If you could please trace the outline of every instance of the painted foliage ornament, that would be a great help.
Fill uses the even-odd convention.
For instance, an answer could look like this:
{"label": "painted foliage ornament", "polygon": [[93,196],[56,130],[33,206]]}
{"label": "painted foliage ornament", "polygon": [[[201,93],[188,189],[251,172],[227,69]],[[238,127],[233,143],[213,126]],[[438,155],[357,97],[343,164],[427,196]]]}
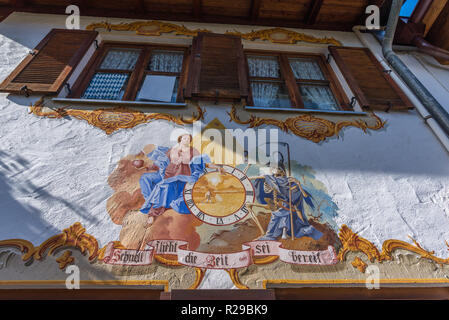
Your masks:
{"label": "painted foliage ornament", "polygon": [[208,224],[217,226],[230,225],[238,222],[242,220],[249,214],[249,210],[246,205],[255,201],[255,192],[252,184],[249,178],[240,170],[232,166],[222,165],[219,170],[213,169],[207,169],[203,175],[194,183],[187,183],[184,189],[184,199],[188,208],[194,216],[203,222]]}

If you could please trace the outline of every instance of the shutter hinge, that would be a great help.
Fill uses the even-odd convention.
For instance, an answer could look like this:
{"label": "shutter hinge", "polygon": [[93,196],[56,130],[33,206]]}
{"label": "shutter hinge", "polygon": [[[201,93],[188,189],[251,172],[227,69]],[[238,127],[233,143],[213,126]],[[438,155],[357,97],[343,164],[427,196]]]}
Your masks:
{"label": "shutter hinge", "polygon": [[391,102],[389,100],[388,105],[388,106],[386,110],[384,111],[387,113],[390,111],[393,106]]}
{"label": "shutter hinge", "polygon": [[352,97],[350,102],[349,105],[351,108],[354,108],[356,102],[356,98],[354,97]]}
{"label": "shutter hinge", "polygon": [[29,54],[33,56],[34,56],[38,53],[34,50],[30,51],[29,50]]}
{"label": "shutter hinge", "polygon": [[328,63],[329,64],[331,60],[332,56],[330,53],[327,55],[326,63]]}
{"label": "shutter hinge", "polygon": [[217,89],[215,92],[215,105],[217,105],[219,100],[219,92]]}
{"label": "shutter hinge", "polygon": [[26,85],[24,86],[20,89],[21,90],[19,91],[24,93],[26,97],[29,97],[31,92],[31,91]]}
{"label": "shutter hinge", "polygon": [[99,45],[98,40],[95,39],[94,42],[96,50],[100,49],[99,48]]}
{"label": "shutter hinge", "polygon": [[392,70],[383,70],[384,73],[386,73],[390,75],[392,72]]}
{"label": "shutter hinge", "polygon": [[64,85],[66,88],[69,94],[69,96],[72,92],[71,88],[69,83],[65,83],[65,85]]}

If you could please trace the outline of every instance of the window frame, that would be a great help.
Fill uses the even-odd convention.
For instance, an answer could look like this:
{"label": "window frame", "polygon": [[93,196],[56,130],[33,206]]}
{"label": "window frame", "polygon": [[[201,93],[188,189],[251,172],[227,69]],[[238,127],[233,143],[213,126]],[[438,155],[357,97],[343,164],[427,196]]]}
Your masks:
{"label": "window frame", "polygon": [[[109,71],[105,69],[100,69],[100,66],[110,49],[140,49],[142,50],[133,70],[109,70],[113,73],[126,73],[130,74],[122,100],[117,100],[117,102],[124,101],[136,101],[137,95],[147,74],[162,74],[162,72],[151,72],[147,70],[151,57],[151,52],[160,50],[175,51],[181,51],[184,53],[181,71],[177,77],[179,76],[179,82],[176,103],[184,102],[184,89],[186,84],[190,47],[191,46],[185,45],[155,44],[153,43],[135,43],[106,41],[101,43],[78,78],[73,87],[72,93],[67,96],[71,98],[81,99],[85,91],[88,87],[93,77],[98,71],[104,72]],[[94,101],[95,99],[88,99]]]}
{"label": "window frame", "polygon": [[[248,101],[248,105],[269,110],[272,109],[276,110],[282,108],[259,106],[254,105],[251,82],[254,77],[251,77],[249,73],[248,56],[273,56],[278,58],[281,80],[283,80],[289,94],[292,110],[312,110],[327,111],[323,109],[314,109],[304,108],[304,104],[298,85],[302,83],[309,84],[327,85],[331,90],[338,105],[340,111],[354,111],[350,105],[347,96],[338,80],[336,75],[323,54],[319,53],[301,53],[285,51],[272,51],[248,49],[250,50],[244,50],[246,70],[248,77],[248,84],[249,90]],[[296,79],[289,62],[289,58],[311,58],[317,61],[326,80],[306,80]]]}

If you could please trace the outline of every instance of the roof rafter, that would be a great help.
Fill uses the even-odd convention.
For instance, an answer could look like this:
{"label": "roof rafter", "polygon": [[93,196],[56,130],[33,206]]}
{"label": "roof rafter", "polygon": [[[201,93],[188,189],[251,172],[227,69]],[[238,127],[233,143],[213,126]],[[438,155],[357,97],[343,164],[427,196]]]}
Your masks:
{"label": "roof rafter", "polygon": [[193,0],[193,16],[197,19],[199,19],[201,17],[202,7],[202,0]]}
{"label": "roof rafter", "polygon": [[251,21],[255,21],[258,20],[259,16],[259,13],[262,0],[252,0],[251,4],[250,17],[249,17]]}
{"label": "roof rafter", "polygon": [[324,0],[313,0],[308,14],[306,17],[306,23],[310,25],[311,25],[315,24],[320,11]]}

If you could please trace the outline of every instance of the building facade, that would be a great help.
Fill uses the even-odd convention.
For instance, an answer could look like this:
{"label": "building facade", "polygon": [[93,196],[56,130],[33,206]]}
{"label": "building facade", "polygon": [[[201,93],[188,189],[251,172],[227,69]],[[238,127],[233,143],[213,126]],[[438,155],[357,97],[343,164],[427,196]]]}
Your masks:
{"label": "building facade", "polygon": [[[365,16],[366,1],[346,1],[356,4],[342,17],[335,16],[325,0],[321,10],[298,2],[298,8],[286,2],[281,4],[309,14],[304,19],[314,19],[309,28],[275,24],[245,23],[234,17],[233,24],[199,15],[197,19],[152,19],[120,17],[118,13],[84,17],[81,5],[80,29],[66,29],[74,17],[62,11],[38,10],[29,3],[5,16],[0,25],[0,90],[0,198],[2,222],[0,226],[0,282],[3,287],[65,287],[67,277],[80,278],[82,287],[144,285],[156,289],[256,289],[281,287],[340,286],[441,287],[448,286],[449,192],[449,146],[445,130],[383,56],[381,43],[362,27],[351,29]],[[403,44],[394,51],[448,113],[449,73],[446,63]],[[262,0],[258,15],[267,14],[269,1]],[[213,11],[203,0],[202,12]],[[449,10],[440,4],[440,15]]]}

